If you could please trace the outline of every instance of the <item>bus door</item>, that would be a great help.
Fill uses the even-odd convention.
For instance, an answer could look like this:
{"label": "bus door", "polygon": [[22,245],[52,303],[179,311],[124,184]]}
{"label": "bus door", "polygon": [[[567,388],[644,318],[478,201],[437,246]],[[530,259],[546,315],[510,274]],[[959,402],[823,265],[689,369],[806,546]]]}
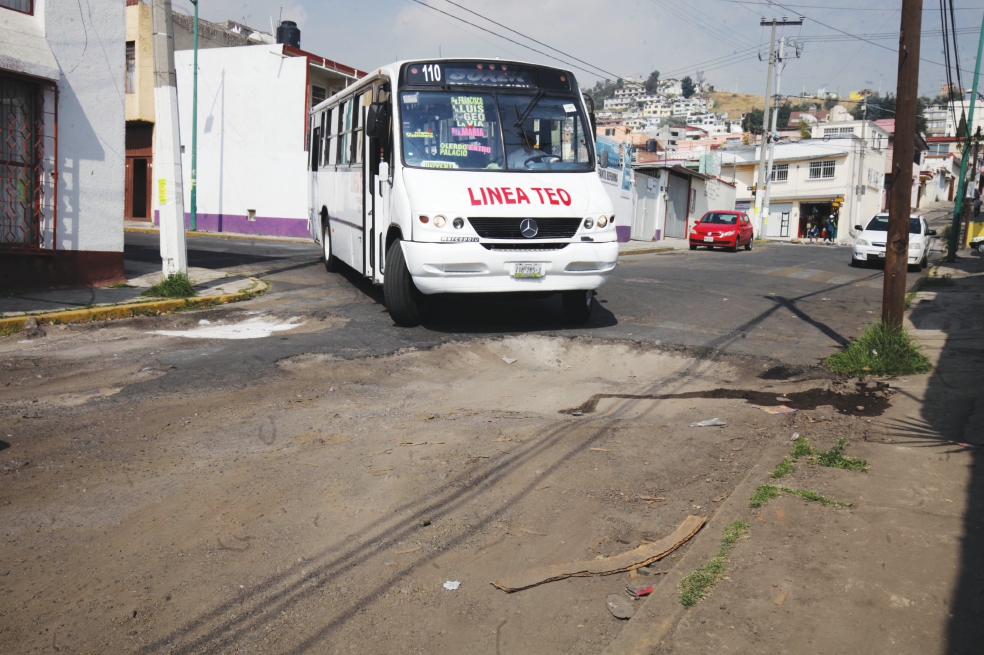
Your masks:
{"label": "bus door", "polygon": [[384,253],[386,234],[391,221],[392,155],[393,145],[391,99],[388,82],[382,81],[377,85],[375,92],[376,101],[369,106],[365,120],[366,144],[366,192],[364,274],[381,283],[384,272]]}

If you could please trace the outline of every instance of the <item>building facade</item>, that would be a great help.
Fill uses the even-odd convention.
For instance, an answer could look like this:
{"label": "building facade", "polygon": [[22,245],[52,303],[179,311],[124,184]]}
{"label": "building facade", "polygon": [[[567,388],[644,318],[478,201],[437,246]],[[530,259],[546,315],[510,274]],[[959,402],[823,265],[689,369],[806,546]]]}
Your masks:
{"label": "building facade", "polygon": [[115,0],[89,0],[88,11],[80,15],[78,5],[48,0],[0,0],[0,159],[4,164],[0,169],[0,289],[91,286],[123,281],[123,227],[118,217],[123,213],[123,197],[119,192],[124,176],[125,71],[125,17],[123,5]]}

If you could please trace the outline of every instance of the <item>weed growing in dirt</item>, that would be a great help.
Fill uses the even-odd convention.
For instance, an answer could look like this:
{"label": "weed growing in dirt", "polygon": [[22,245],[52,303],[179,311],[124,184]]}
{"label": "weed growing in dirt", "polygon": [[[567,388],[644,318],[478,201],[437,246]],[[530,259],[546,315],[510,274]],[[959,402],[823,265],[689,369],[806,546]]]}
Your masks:
{"label": "weed growing in dirt", "polygon": [[692,607],[705,597],[717,582],[723,577],[726,570],[725,561],[730,550],[737,541],[748,532],[749,528],[747,523],[743,521],[736,521],[724,529],[721,547],[716,556],[709,562],[683,578],[679,584],[680,602],[686,607]]}
{"label": "weed growing in dirt", "polygon": [[791,489],[786,487],[771,485],[761,485],[755,491],[750,499],[749,504],[751,508],[759,508],[772,499],[777,497],[783,493],[787,493],[801,497],[810,502],[816,502],[829,507],[842,507],[846,508],[853,507],[853,503],[845,503],[829,499],[822,495],[812,491]]}
{"label": "weed growing in dirt", "polygon": [[0,337],[5,337],[19,332],[22,330],[22,326],[18,325],[11,325],[4,327],[0,327]]}
{"label": "weed growing in dirt", "polygon": [[843,453],[846,447],[847,442],[845,438],[840,438],[834,446],[828,451],[815,451],[816,463],[822,466],[838,468],[846,470],[859,471],[867,471],[868,467],[865,459],[846,456]]}
{"label": "weed growing in dirt", "polygon": [[833,371],[856,377],[871,375],[909,375],[928,372],[932,369],[932,365],[922,352],[920,347],[903,327],[894,327],[882,322],[877,322],[868,327],[862,334],[856,337],[841,351],[824,360],[823,364]]}
{"label": "weed growing in dirt", "polygon": [[[791,454],[794,460],[804,457],[809,458],[810,462],[821,466],[837,468],[847,470],[867,472],[868,468],[867,460],[861,458],[857,458],[844,455],[847,443],[846,438],[840,438],[830,450],[824,451],[813,448],[805,437],[801,437],[794,442]],[[773,474],[774,478],[782,477]]]}
{"label": "weed growing in dirt", "polygon": [[109,285],[108,288],[131,288],[131,284],[130,286],[127,282],[120,282]]}
{"label": "weed growing in dirt", "polygon": [[792,463],[788,458],[783,458],[771,474],[771,477],[775,479],[779,479],[796,471]]}
{"label": "weed growing in dirt", "polygon": [[932,275],[919,278],[919,289],[937,287],[948,287],[954,285],[951,274],[946,274],[942,276],[936,276]]}
{"label": "weed growing in dirt", "polygon": [[140,295],[147,296],[169,298],[186,298],[194,296],[197,294],[190,280],[186,274],[182,273],[175,273],[168,276],[146,290]]}

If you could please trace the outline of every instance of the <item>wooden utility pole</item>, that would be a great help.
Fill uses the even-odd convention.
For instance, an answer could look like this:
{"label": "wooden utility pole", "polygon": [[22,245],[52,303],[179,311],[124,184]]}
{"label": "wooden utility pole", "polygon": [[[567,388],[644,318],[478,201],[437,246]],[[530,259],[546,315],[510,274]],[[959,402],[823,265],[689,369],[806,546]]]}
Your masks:
{"label": "wooden utility pole", "polygon": [[902,324],[908,259],[909,231],[911,208],[912,176],[918,106],[918,83],[922,13],[923,0],[903,0],[902,5],[899,50],[895,134],[892,169],[892,183],[889,206],[889,223],[887,236],[882,321],[891,326],[899,328]]}

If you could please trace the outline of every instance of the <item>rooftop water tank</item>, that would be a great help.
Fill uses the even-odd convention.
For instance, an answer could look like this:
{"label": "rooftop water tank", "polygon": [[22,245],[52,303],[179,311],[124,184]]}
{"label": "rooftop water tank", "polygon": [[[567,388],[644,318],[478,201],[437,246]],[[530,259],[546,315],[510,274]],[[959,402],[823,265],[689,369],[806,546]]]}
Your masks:
{"label": "rooftop water tank", "polygon": [[296,48],[300,48],[300,36],[301,34],[299,29],[294,21],[282,21],[277,28],[276,33],[277,43],[289,45]]}

